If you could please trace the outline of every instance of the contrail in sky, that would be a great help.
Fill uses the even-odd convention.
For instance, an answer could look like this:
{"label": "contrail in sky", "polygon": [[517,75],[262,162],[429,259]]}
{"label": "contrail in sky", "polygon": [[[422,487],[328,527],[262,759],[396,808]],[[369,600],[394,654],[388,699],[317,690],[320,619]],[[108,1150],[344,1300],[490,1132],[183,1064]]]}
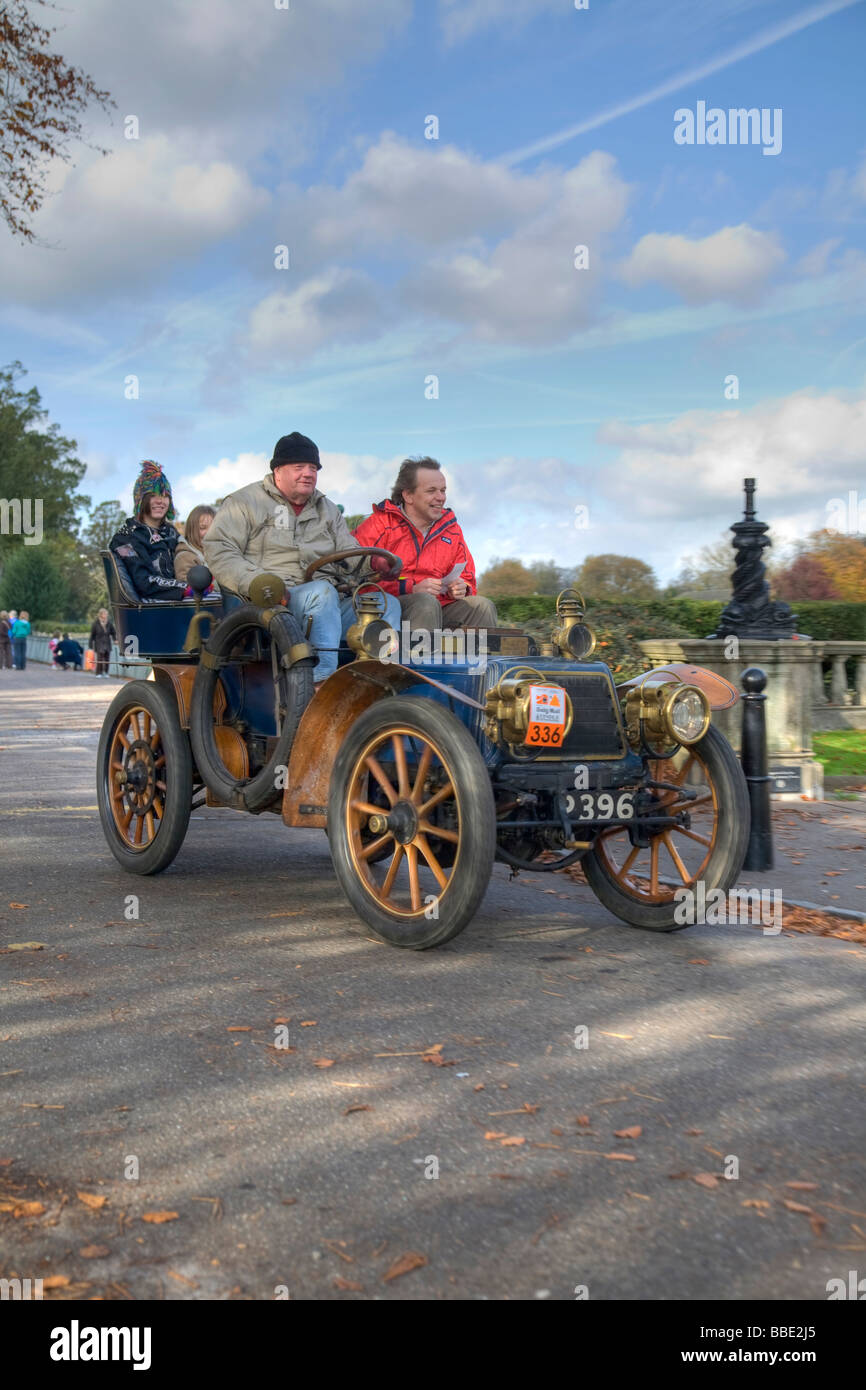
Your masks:
{"label": "contrail in sky", "polygon": [[548,151],[576,137],[644,107],[734,63],[751,56],[789,36],[856,4],[862,0],[830,0],[801,12],[790,19],[770,27],[709,62],[680,74],[642,94],[576,124],[501,156],[500,161],[509,166]]}

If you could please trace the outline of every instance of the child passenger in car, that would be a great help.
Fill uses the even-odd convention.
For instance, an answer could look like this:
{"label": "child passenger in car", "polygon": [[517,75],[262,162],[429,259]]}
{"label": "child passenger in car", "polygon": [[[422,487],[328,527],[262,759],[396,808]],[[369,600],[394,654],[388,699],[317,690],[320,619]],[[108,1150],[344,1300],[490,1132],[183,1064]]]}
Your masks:
{"label": "child passenger in car", "polygon": [[174,557],[179,538],[176,530],[170,523],[174,516],[171,487],[159,464],[152,460],[144,460],[133,490],[134,512],[109,542],[109,548],[124,562],[137,593],[144,598],[154,598],[178,601],[183,599],[185,586],[176,579],[174,571]]}
{"label": "child passenger in car", "polygon": [[[202,550],[202,542],[215,516],[215,509],[208,505],[198,505],[192,509],[187,519],[183,536],[178,543],[174,558],[174,572],[177,580],[187,585],[186,594],[188,598],[193,595],[188,583],[189,570],[195,566],[208,566]],[[216,585],[212,584],[205,592],[209,596],[218,592]]]}

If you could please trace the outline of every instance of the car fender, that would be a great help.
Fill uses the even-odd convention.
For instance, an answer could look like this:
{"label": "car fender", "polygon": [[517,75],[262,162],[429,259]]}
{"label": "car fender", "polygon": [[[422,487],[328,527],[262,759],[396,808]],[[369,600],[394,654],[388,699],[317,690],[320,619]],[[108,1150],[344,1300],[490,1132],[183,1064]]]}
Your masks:
{"label": "car fender", "polygon": [[655,668],[616,686],[617,694],[622,696],[629,690],[640,686],[650,688],[673,682],[697,686],[706,696],[712,710],[723,710],[733,706],[740,700],[740,693],[730,681],[711,670],[685,662],[674,662],[667,665]]}
{"label": "car fender", "polygon": [[420,684],[428,684],[447,693],[449,697],[482,710],[484,706],[470,697],[406,666],[372,660],[356,660],[341,667],[322,684],[307,707],[300,721],[291,752],[282,806],[282,818],[287,825],[325,828],[332,767],[342,742],[353,723],[373,703]]}

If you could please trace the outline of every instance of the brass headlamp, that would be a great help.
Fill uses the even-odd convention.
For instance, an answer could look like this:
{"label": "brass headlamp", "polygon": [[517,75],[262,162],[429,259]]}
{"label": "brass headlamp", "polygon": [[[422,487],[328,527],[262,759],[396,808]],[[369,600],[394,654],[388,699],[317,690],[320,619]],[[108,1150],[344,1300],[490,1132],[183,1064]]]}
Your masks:
{"label": "brass headlamp", "polygon": [[497,742],[501,739],[513,746],[524,744],[530,720],[531,687],[535,685],[550,686],[555,685],[564,698],[566,718],[562,738],[568,734],[573,722],[573,707],[568,694],[564,688],[551,681],[534,668],[526,667],[513,667],[504,672],[497,683],[487,691],[485,732],[492,741]]}
{"label": "brass headlamp", "polygon": [[594,632],[584,621],[586,605],[582,596],[576,588],[570,587],[560,592],[556,601],[556,612],[559,622],[551,634],[551,642],[563,658],[578,661],[587,660],[595,650],[597,638]]}
{"label": "brass headlamp", "polygon": [[666,682],[652,687],[641,683],[627,691],[624,707],[627,734],[630,745],[637,751],[658,756],[670,756],[679,746],[697,743],[706,733],[711,717],[709,702],[704,692],[694,685]]}
{"label": "brass headlamp", "polygon": [[392,659],[399,653],[399,637],[396,631],[384,618],[387,606],[386,595],[379,585],[370,584],[363,586],[366,592],[356,591],[352,601],[357,620],[347,631],[346,640],[358,659],[370,659],[385,660]]}

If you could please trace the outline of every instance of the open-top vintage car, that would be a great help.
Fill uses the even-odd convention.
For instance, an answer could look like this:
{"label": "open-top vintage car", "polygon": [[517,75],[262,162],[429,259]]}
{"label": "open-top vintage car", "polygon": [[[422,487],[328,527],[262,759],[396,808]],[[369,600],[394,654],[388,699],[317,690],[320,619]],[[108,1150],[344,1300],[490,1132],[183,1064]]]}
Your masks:
{"label": "open-top vintage car", "polygon": [[314,690],[315,650],[283,603],[284,583],[271,574],[254,581],[249,602],[231,594],[202,598],[212,576],[201,566],[190,573],[196,603],[139,600],[116,554],[103,556],[119,642],[153,665],[150,677],[125,683],[107,711],[99,745],[98,798],[105,838],[121,866],[132,873],[153,874],[170,864],[183,842],[192,808],[202,804],[281,815],[286,826],[325,829],[337,879],[356,913],[377,938],[417,950],[441,944],[462,931],[479,907],[497,859],[520,871],[552,873],[578,862],[598,899],[623,922],[658,932],[678,929],[677,890],[697,884],[728,891],[742,868],[749,832],[749,799],[743,772],[729,744],[711,722],[712,712],[738,700],[737,688],[712,672],[679,662],[617,685],[608,666],[592,658],[596,643],[576,590],[560,594],[551,641],[539,644],[515,628],[482,633],[462,632],[415,640],[407,654],[382,618],[381,591],[361,576],[366,558],[391,555],[367,548],[324,556],[307,570],[305,580],[327,566],[354,602],[358,620],[349,632],[335,673]]}

